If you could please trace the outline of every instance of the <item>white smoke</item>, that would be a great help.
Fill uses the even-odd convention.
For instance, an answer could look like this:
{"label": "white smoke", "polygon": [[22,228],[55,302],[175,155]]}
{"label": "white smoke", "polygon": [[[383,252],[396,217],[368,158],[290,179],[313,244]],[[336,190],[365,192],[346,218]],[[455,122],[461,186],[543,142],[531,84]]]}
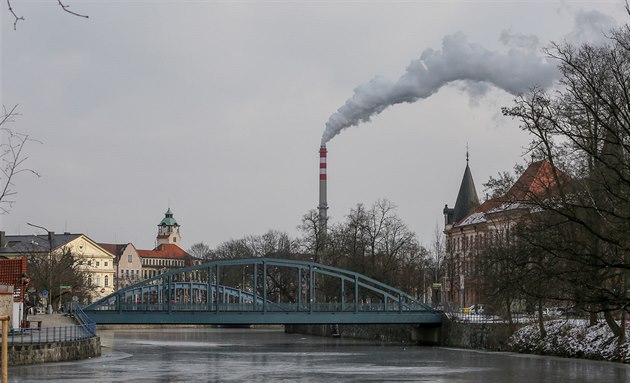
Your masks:
{"label": "white smoke", "polygon": [[512,94],[519,94],[535,86],[547,88],[559,75],[557,67],[532,51],[512,49],[506,54],[492,52],[476,44],[469,43],[462,32],[443,38],[442,51],[425,50],[417,60],[412,61],[398,81],[392,82],[381,77],[377,77],[353,90],[355,94],[329,118],[321,140],[322,146],[346,128],[367,121],[390,106],[401,103],[411,103],[429,97],[446,84],[459,80],[463,80],[478,83],[489,83]]}
{"label": "white smoke", "polygon": [[509,47],[517,48],[525,50],[534,53],[540,49],[540,45],[538,37],[534,35],[528,35],[513,33],[509,30],[503,30],[498,40]]}

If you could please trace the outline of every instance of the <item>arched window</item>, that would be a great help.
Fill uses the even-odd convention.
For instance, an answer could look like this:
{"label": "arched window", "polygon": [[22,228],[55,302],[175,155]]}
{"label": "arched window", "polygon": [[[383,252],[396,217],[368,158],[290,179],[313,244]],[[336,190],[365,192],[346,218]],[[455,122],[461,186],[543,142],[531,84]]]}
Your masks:
{"label": "arched window", "polygon": [[105,275],[104,280],[104,285],[105,287],[109,286],[109,279],[108,275]]}

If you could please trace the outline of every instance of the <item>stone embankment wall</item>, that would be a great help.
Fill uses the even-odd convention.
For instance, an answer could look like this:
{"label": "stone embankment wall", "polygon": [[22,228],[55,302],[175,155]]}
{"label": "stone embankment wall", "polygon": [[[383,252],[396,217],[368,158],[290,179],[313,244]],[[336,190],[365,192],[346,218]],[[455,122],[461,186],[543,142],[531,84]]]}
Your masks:
{"label": "stone embankment wall", "polygon": [[101,355],[101,345],[99,336],[92,338],[72,341],[38,344],[17,344],[9,347],[8,360],[10,366],[68,361],[86,359],[99,356]]}
{"label": "stone embankment wall", "polygon": [[509,350],[508,341],[515,329],[508,324],[504,323],[481,323],[457,322],[446,320],[442,323],[440,345],[446,347],[489,350],[498,351],[505,351]]}
{"label": "stone embankment wall", "polygon": [[349,324],[340,324],[338,325],[285,325],[285,332],[290,333],[295,333],[329,337],[337,336],[347,338],[374,340],[385,342],[413,344],[418,344],[437,345],[440,340],[440,327],[420,327],[416,325],[380,324],[355,325]]}
{"label": "stone embankment wall", "polygon": [[513,331],[508,324],[455,322],[444,320],[441,327],[423,327],[415,325],[338,325],[337,327],[329,325],[285,325],[285,332],[331,337],[333,336],[390,342],[461,348],[503,351],[508,350],[508,340]]}

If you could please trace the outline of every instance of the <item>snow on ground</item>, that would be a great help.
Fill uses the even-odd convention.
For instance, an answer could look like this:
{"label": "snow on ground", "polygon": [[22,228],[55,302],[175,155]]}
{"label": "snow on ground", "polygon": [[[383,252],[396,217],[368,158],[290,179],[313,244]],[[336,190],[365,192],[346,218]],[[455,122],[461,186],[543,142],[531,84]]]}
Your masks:
{"label": "snow on ground", "polygon": [[542,339],[538,326],[534,324],[527,325],[516,331],[510,339],[509,343],[513,350],[517,352],[551,355],[580,358],[623,362],[630,363],[630,331],[626,329],[626,342],[620,345],[617,338],[604,321],[590,327],[587,320],[575,319],[566,319],[545,321],[546,337]]}

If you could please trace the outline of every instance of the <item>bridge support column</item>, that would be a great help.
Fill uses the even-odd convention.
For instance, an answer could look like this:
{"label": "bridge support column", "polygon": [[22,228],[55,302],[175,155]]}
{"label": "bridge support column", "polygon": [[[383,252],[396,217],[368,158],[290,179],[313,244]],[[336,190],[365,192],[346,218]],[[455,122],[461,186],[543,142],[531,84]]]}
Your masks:
{"label": "bridge support column", "polygon": [[297,281],[297,289],[298,289],[296,302],[297,300],[297,306],[296,311],[301,311],[302,299],[302,268],[298,266]]}
{"label": "bridge support column", "polygon": [[207,311],[211,311],[212,309],[212,271],[211,267],[208,267],[207,270],[206,292],[206,302],[207,308],[206,306]]}
{"label": "bridge support column", "polygon": [[345,279],[343,278],[341,278],[340,291],[340,311],[342,312],[344,311],[345,293]]}
{"label": "bridge support column", "polygon": [[262,301],[263,309],[263,313],[266,313],[267,290],[267,267],[265,261],[262,262],[263,270],[263,278],[262,282],[263,290],[263,303]]}
{"label": "bridge support column", "polygon": [[218,264],[217,264],[215,268],[215,312],[218,313],[219,311],[219,293],[220,273],[220,268]]}
{"label": "bridge support column", "polygon": [[314,279],[313,281],[314,274],[313,270],[312,265],[309,265],[309,312],[313,313],[314,295],[315,297],[314,290]]}
{"label": "bridge support column", "polygon": [[359,294],[358,296],[359,291],[358,287],[359,287],[358,283],[358,279],[357,275],[354,275],[354,312],[357,313],[358,313],[358,308]]}
{"label": "bridge support column", "polygon": [[171,277],[170,274],[167,278],[167,288],[166,292],[167,304],[168,313],[171,314],[172,310],[171,304],[173,293],[173,289],[171,283]]}
{"label": "bridge support column", "polygon": [[257,265],[256,262],[253,266],[253,289],[252,287],[253,293],[253,311],[257,311],[257,297],[258,293],[257,292],[258,288],[257,283],[257,276],[258,272]]}

